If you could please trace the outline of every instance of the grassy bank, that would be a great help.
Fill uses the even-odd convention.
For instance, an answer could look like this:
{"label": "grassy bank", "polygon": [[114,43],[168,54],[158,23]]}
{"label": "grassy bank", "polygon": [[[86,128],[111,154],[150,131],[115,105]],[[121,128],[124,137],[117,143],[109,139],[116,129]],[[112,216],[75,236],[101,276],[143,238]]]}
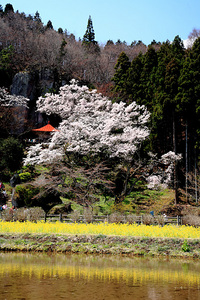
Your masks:
{"label": "grassy bank", "polygon": [[48,223],[40,222],[36,223],[26,222],[0,222],[0,251],[39,251],[83,253],[108,254],[138,255],[152,255],[150,256],[166,255],[174,257],[183,257],[200,258],[200,229],[190,226],[176,226],[170,225],[162,226],[149,226],[133,224],[134,225],[122,224],[110,224],[106,223],[94,224],[69,224],[57,222],[55,223]]}
{"label": "grassy bank", "polygon": [[200,258],[200,240],[194,239],[188,239],[188,240],[173,238],[160,238],[138,237],[112,236],[107,236],[102,234],[96,235],[73,235],[37,234],[19,233],[14,234],[9,233],[0,235],[0,251],[24,251],[45,252],[76,253],[99,254],[125,255],[134,256],[160,256],[181,257]]}

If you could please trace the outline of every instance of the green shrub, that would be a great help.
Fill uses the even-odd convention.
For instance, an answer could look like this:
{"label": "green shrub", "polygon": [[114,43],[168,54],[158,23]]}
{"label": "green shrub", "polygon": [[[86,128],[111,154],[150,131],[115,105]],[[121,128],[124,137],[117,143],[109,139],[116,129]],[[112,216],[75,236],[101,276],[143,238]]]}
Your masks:
{"label": "green shrub", "polygon": [[190,252],[190,247],[187,242],[186,240],[185,240],[182,246],[182,251],[186,252]]}
{"label": "green shrub", "polygon": [[37,206],[42,208],[45,212],[47,212],[54,206],[62,203],[59,192],[55,190],[50,188],[45,190],[42,186],[37,188],[30,184],[22,184],[24,185],[19,185],[16,187],[15,194],[15,198],[17,205],[17,207],[25,207],[23,206],[29,207],[33,207]]}
{"label": "green shrub", "polygon": [[32,178],[32,176],[30,172],[22,172],[24,173],[20,173],[19,175],[21,182],[26,182],[31,180]]}
{"label": "green shrub", "polygon": [[17,206],[20,207],[26,206],[29,207],[34,206],[34,201],[33,197],[37,195],[39,192],[39,188],[34,188],[33,186],[29,185],[19,185],[16,187],[15,194],[15,199],[17,203]]}

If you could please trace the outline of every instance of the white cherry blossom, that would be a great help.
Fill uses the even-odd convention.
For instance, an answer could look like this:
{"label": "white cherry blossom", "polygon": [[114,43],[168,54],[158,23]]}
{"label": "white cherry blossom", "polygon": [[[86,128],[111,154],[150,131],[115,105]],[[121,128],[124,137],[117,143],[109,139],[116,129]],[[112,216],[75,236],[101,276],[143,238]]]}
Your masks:
{"label": "white cherry blossom", "polygon": [[22,106],[27,108],[28,107],[28,103],[29,99],[22,96],[10,95],[4,88],[0,88],[0,106],[14,107],[18,106]]}
{"label": "white cherry blossom", "polygon": [[[131,160],[135,152],[144,140],[148,137],[150,132],[147,126],[150,116],[150,114],[144,106],[139,106],[134,102],[127,106],[124,102],[114,103],[106,97],[102,96],[102,94],[98,94],[96,90],[90,90],[85,86],[79,86],[77,81],[73,79],[70,84],[61,87],[58,95],[46,93],[45,97],[39,97],[37,104],[37,110],[48,115],[55,114],[61,117],[62,121],[59,126],[59,131],[53,134],[48,150],[51,157],[56,159],[60,158],[64,148],[68,152],[77,152],[80,154],[88,154],[95,155],[101,152],[110,157],[119,157],[127,161]],[[43,152],[47,153],[47,149],[40,147],[40,151],[35,152],[34,148],[30,148],[30,152],[25,160],[25,163],[41,163],[43,158],[45,163],[46,156]],[[34,154],[41,157],[33,159]],[[54,147],[56,150],[54,153]]]}

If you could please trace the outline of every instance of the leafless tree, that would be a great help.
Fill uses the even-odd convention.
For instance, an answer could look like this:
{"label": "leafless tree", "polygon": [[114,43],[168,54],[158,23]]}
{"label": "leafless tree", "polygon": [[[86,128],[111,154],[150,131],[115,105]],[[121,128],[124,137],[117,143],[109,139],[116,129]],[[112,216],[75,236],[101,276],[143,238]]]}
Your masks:
{"label": "leafless tree", "polygon": [[45,193],[53,190],[58,192],[64,197],[70,198],[79,204],[85,207],[91,207],[93,203],[99,200],[98,195],[101,190],[101,194],[105,196],[112,193],[114,188],[114,184],[107,177],[109,169],[103,163],[99,163],[95,164],[95,166],[87,168],[86,166],[80,166],[78,167],[73,164],[73,161],[69,162],[64,161],[50,166],[49,171],[45,172],[40,176],[33,182],[31,184],[35,187],[42,187],[40,194],[41,193]]}

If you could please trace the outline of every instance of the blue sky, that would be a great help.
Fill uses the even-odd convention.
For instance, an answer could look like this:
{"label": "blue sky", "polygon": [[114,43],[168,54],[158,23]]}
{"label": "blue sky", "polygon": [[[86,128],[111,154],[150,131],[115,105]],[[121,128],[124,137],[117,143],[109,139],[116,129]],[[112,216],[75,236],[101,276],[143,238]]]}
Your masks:
{"label": "blue sky", "polygon": [[105,44],[107,40],[111,39],[115,43],[118,39],[125,41],[130,45],[132,41],[142,40],[147,46],[154,39],[161,42],[168,40],[172,41],[176,35],[180,36],[182,40],[186,40],[193,28],[200,29],[200,0],[107,0],[30,0],[11,0],[9,1],[1,1],[0,3],[4,8],[7,3],[13,4],[14,11],[24,12],[26,15],[30,14],[34,16],[35,12],[38,11],[42,20],[45,25],[51,19],[53,26],[56,30],[60,27],[75,35],[76,39],[82,38],[86,30],[89,14],[91,16],[95,33],[95,39],[101,44]]}

